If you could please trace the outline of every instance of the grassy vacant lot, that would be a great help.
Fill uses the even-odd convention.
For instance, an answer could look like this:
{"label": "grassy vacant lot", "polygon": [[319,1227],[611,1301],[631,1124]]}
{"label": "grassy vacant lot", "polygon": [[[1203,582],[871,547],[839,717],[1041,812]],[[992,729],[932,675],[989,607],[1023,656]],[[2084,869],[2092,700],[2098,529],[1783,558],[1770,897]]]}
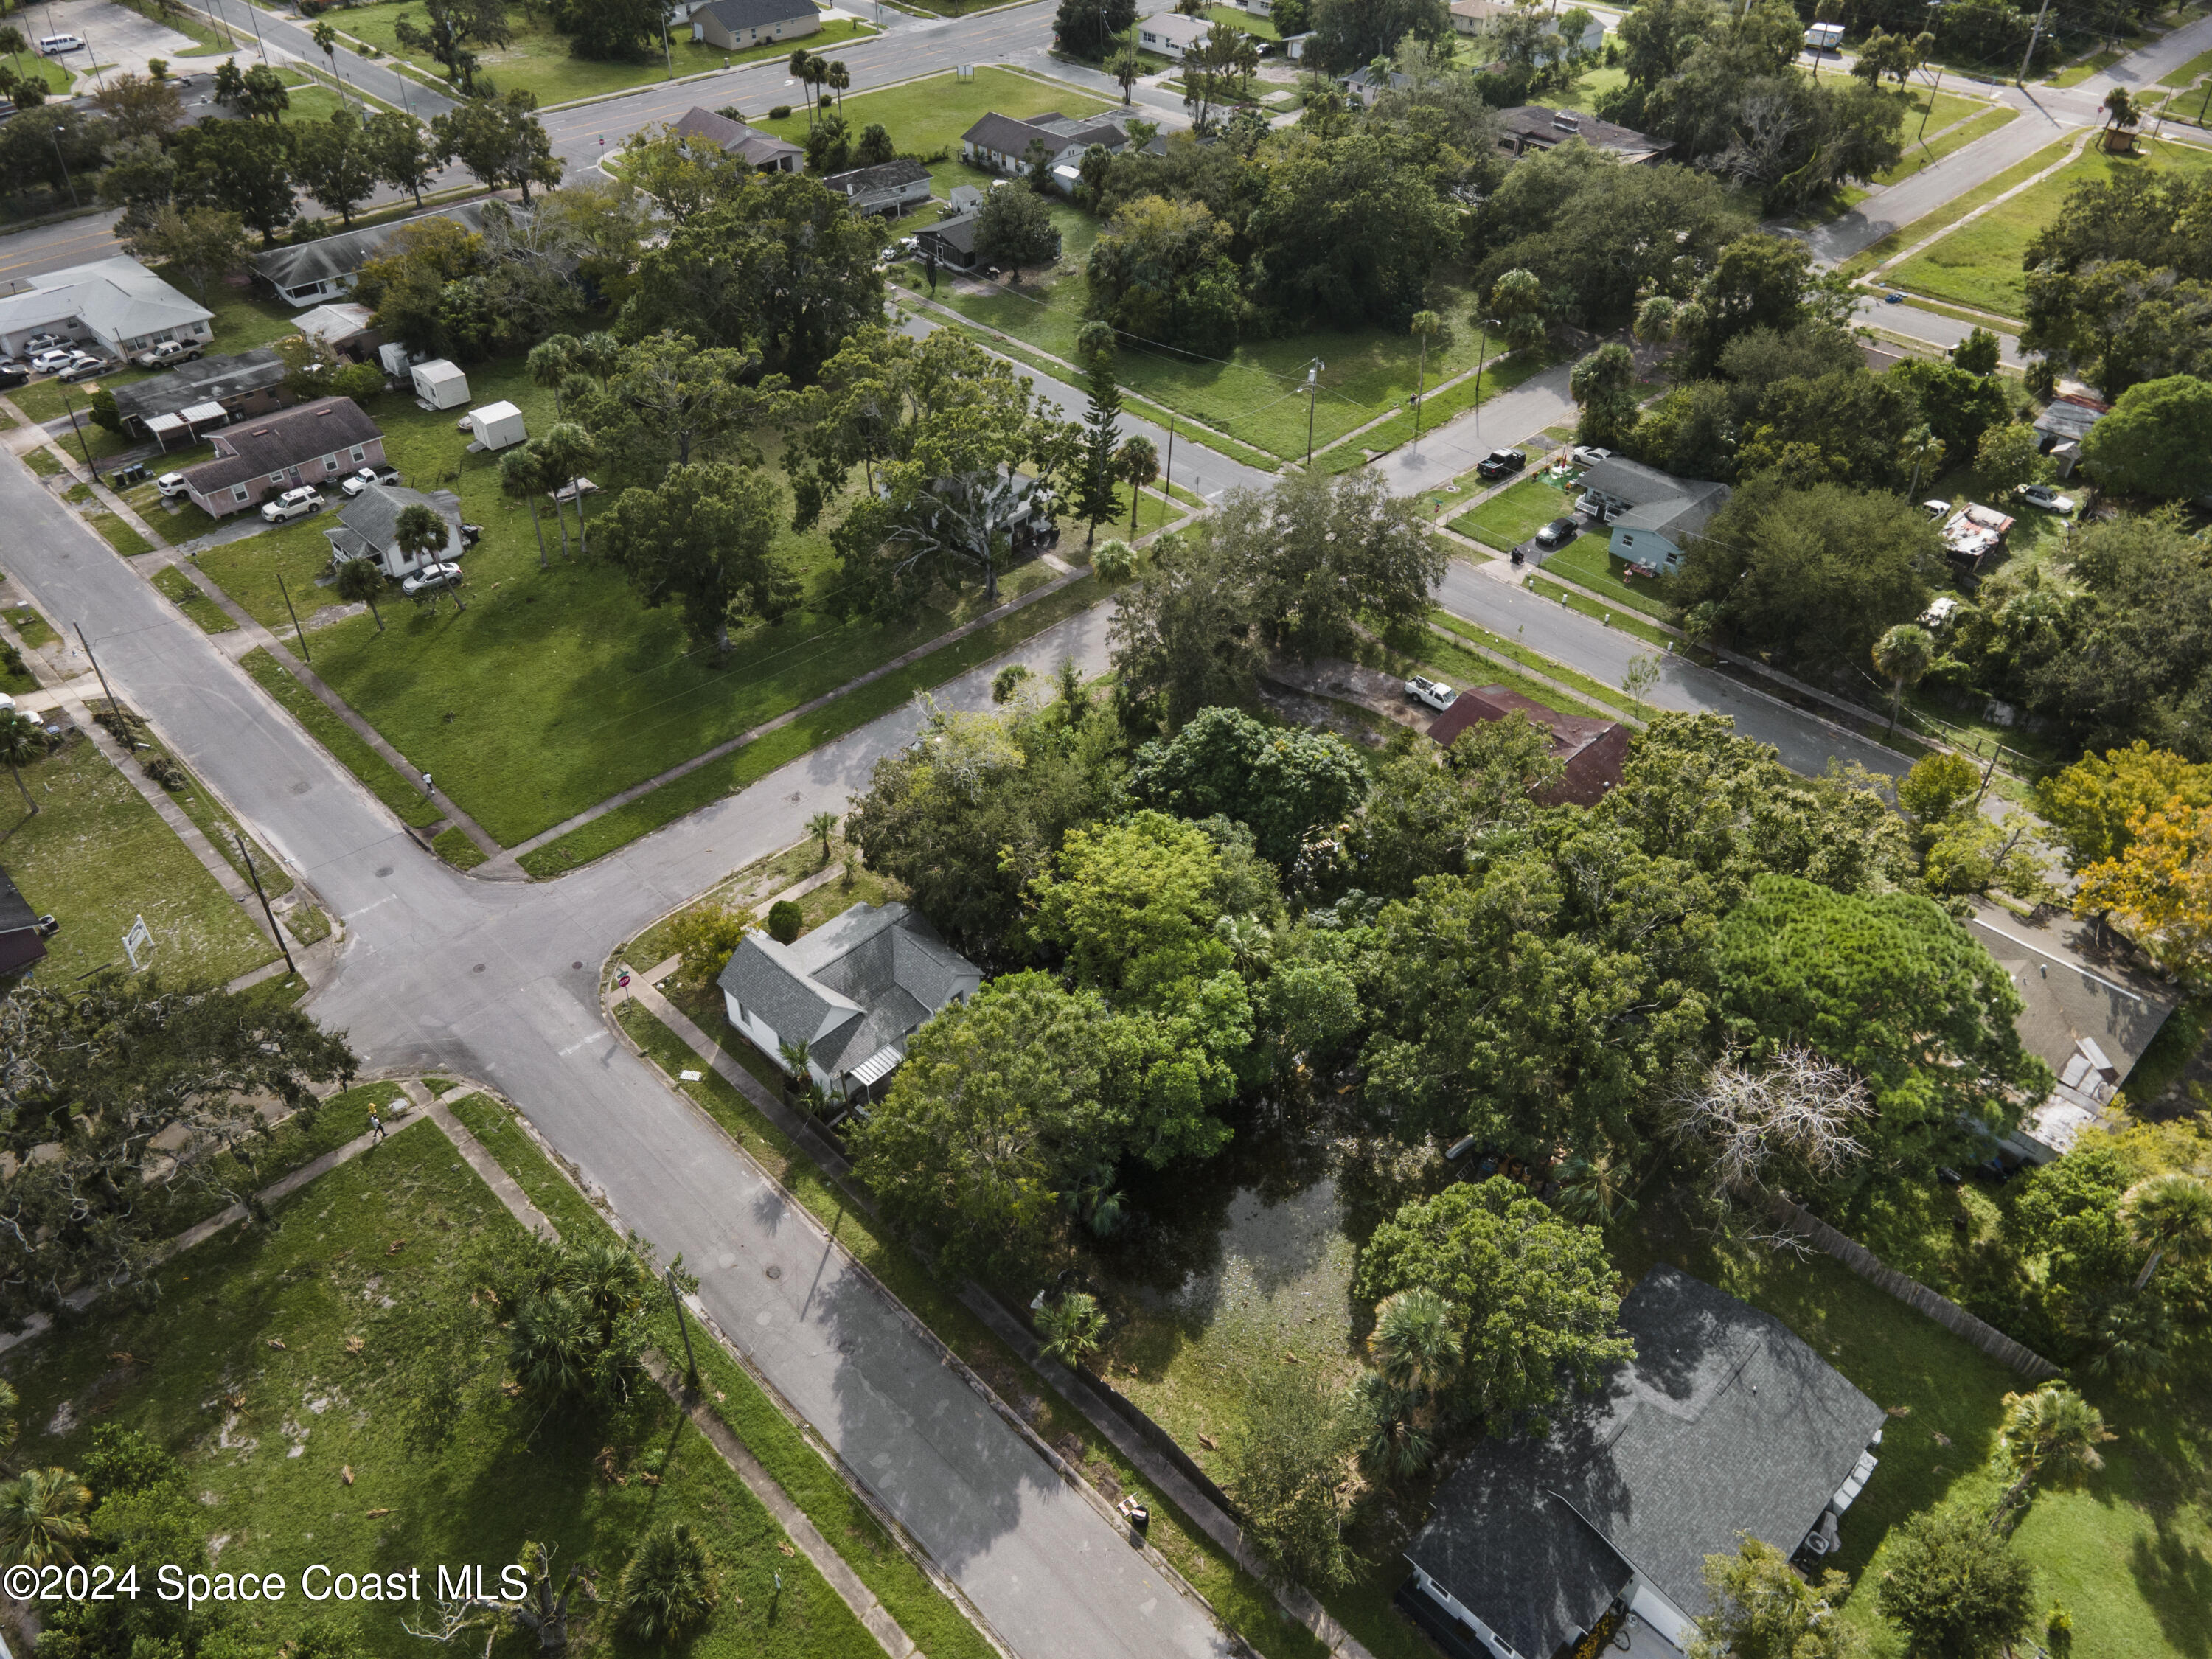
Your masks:
{"label": "grassy vacant lot", "polygon": [[[442,600],[434,612],[392,596],[381,603],[384,631],[366,614],[309,632],[313,669],[503,844],[521,842],[602,799],[922,643],[981,608],[980,592],[898,626],[836,623],[819,606],[832,567],[825,533],[781,536],[781,552],[808,581],[816,602],[783,622],[742,635],[726,663],[690,650],[674,612],[643,611],[618,569],[580,558],[563,559],[550,510],[541,507],[552,566],[542,573],[528,510],[501,498],[494,457],[465,455],[449,410],[426,414],[402,398],[382,398],[373,407],[392,462],[412,487],[457,489],[466,519],[488,529],[466,561],[465,612]],[[327,602],[325,538],[327,513],[207,551],[200,567],[259,621],[289,635],[280,575],[303,622]],[[552,420],[550,393],[531,384],[519,361],[471,367],[471,404],[512,398],[536,432]],[[1052,575],[1035,562],[1012,573],[1000,591],[1008,599]]]}
{"label": "grassy vacant lot", "polygon": [[[510,17],[514,36],[507,45],[481,53],[481,73],[489,76],[501,91],[520,88],[534,93],[544,106],[662,82],[671,77],[670,60],[657,47],[648,58],[635,62],[601,62],[572,56],[568,40],[534,12],[516,11]],[[340,31],[422,70],[427,77],[442,82],[444,71],[433,58],[400,45],[395,29],[396,18],[411,9],[404,3],[352,7],[337,13],[331,20]],[[702,43],[690,42],[688,27],[672,26],[668,41],[678,77],[721,68],[725,54]],[[877,33],[872,27],[830,19],[819,33],[795,40],[821,52],[855,38]],[[735,61],[788,55],[788,46],[730,56]]]}
{"label": "grassy vacant lot", "polygon": [[1950,154],[1997,131],[2015,118],[2017,112],[2002,106],[1986,109],[1946,132],[1936,132],[1931,121],[1929,135],[1924,141],[1908,143],[1905,155],[1896,166],[1876,176],[1875,182],[1885,185],[1899,182]]}
{"label": "grassy vacant lot", "polygon": [[1548,522],[1567,512],[1572,504],[1570,493],[1545,475],[1528,476],[1451,521],[1451,529],[1505,552],[1526,540]]}
{"label": "grassy vacant lot", "polygon": [[2081,183],[2109,181],[2124,173],[2200,173],[2212,166],[2212,153],[2197,147],[2146,138],[2139,141],[2136,155],[2111,155],[2094,143],[2081,156],[2045,180],[1996,207],[1890,272],[1898,286],[2009,317],[2021,317],[2025,306],[2023,255],[2034,234],[2055,217],[2070,191]]}
{"label": "grassy vacant lot", "polygon": [[226,981],[274,958],[276,951],[149,805],[86,737],[78,734],[55,753],[21,769],[40,811],[25,815],[11,780],[1,781],[8,829],[0,834],[0,858],[34,912],[54,914],[62,927],[47,943],[49,957],[35,971],[43,981],[61,985],[110,963],[128,964],[120,940],[141,915],[156,940],[153,963],[173,981]]}
{"label": "grassy vacant lot", "polygon": [[[1111,106],[1074,89],[998,67],[978,66],[971,81],[961,82],[951,71],[881,91],[847,96],[842,106],[845,119],[856,135],[870,124],[883,124],[898,148],[926,155],[943,147],[957,153],[962,135],[985,113],[994,112],[1024,118],[1054,111],[1071,117],[1096,113]],[[795,143],[804,143],[808,120],[800,99],[793,114],[778,122],[764,119],[765,112],[748,112],[760,128]],[[962,165],[961,182],[986,183],[994,176]]]}
{"label": "grassy vacant lot", "polygon": [[[719,1568],[720,1604],[687,1650],[702,1659],[775,1652],[860,1659],[881,1650],[719,1455],[659,1389],[645,1388],[625,1409],[555,1411],[501,1391],[504,1339],[489,1323],[449,1320],[445,1304],[465,1304],[522,1231],[433,1125],[419,1121],[278,1205],[267,1228],[232,1233],[172,1261],[160,1274],[164,1296],[149,1312],[103,1305],[98,1318],[9,1354],[8,1370],[27,1403],[29,1447],[42,1463],[81,1457],[95,1420],[137,1427],[183,1459],[228,1570],[298,1573],[319,1561],[362,1572],[440,1562],[514,1560],[526,1539],[556,1546],[557,1562],[588,1564],[607,1588],[644,1534],[674,1521],[690,1522],[709,1541]],[[373,1650],[395,1652],[410,1644],[400,1620],[431,1611],[395,1603],[321,1608],[295,1595],[257,1610],[270,1636],[293,1635],[318,1614],[352,1620]],[[441,1436],[408,1406],[425,1352],[473,1360],[457,1424]],[[604,1609],[585,1622],[576,1650],[586,1655],[623,1652]]]}

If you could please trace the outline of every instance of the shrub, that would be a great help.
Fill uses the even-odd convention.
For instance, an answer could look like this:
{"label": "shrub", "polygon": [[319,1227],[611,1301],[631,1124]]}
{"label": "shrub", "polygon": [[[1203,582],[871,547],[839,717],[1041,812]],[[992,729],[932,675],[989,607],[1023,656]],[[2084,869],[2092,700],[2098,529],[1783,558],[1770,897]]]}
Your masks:
{"label": "shrub", "polygon": [[788,118],[792,112],[792,107],[788,105],[776,105],[769,110],[769,120],[778,121]]}
{"label": "shrub", "polygon": [[1893,1536],[1878,1593],[1881,1611],[1904,1631],[1907,1659],[1993,1659],[2029,1631],[2034,1613],[2032,1571],[1978,1513],[1956,1507],[1912,1516]]}
{"label": "shrub", "polygon": [[795,941],[804,928],[803,912],[795,902],[785,900],[777,902],[770,908],[768,921],[768,928],[771,937],[780,943],[788,945]]}
{"label": "shrub", "polygon": [[177,763],[166,756],[156,753],[149,756],[142,761],[142,771],[164,789],[173,792],[181,792],[187,787],[188,780],[185,772]]}
{"label": "shrub", "polygon": [[717,1602],[713,1558],[690,1526],[680,1522],[648,1534],[623,1571],[617,1598],[617,1623],[624,1632],[643,1642],[671,1644],[703,1621]]}

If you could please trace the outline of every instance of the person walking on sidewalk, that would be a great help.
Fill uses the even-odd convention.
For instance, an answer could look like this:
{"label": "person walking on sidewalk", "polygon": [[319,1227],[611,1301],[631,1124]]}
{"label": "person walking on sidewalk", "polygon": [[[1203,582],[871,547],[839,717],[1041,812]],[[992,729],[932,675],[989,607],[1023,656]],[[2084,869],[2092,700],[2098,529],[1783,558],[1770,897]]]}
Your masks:
{"label": "person walking on sidewalk", "polygon": [[376,1110],[373,1108],[368,1114],[368,1123],[372,1146],[381,1144],[386,1133],[383,1121]]}

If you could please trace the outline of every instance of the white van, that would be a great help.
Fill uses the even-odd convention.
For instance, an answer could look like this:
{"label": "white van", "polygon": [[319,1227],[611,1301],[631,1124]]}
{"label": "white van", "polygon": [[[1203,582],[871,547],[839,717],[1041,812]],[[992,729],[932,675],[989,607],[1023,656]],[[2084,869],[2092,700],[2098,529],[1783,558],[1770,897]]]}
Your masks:
{"label": "white van", "polygon": [[37,43],[37,50],[40,55],[53,58],[83,50],[86,44],[82,38],[73,34],[61,33],[41,37]]}

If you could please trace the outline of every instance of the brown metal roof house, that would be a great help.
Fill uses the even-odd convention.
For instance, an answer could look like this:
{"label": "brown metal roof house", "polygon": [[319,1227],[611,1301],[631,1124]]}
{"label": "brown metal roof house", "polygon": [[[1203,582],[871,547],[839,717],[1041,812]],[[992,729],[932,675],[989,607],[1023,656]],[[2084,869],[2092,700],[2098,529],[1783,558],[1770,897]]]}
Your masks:
{"label": "brown metal roof house", "polygon": [[1562,777],[1538,798],[1546,805],[1593,805],[1621,781],[1630,735],[1620,723],[1562,714],[1499,685],[1462,690],[1430,726],[1429,735],[1444,748],[1476,725],[1519,713],[1550,734],[1550,754],[1566,768]]}
{"label": "brown metal roof house", "polygon": [[215,458],[184,473],[189,500],[212,516],[222,517],[254,505],[270,495],[302,485],[331,482],[365,465],[381,466],[386,463],[382,437],[375,423],[349,398],[327,398],[302,404],[263,421],[239,424],[212,434]]}
{"label": "brown metal roof house", "polygon": [[1649,136],[1596,117],[1570,111],[1529,105],[1499,111],[1500,149],[1516,158],[1535,152],[1546,151],[1570,140],[1578,140],[1632,164],[1649,164],[1662,160],[1674,147],[1671,141]]}

